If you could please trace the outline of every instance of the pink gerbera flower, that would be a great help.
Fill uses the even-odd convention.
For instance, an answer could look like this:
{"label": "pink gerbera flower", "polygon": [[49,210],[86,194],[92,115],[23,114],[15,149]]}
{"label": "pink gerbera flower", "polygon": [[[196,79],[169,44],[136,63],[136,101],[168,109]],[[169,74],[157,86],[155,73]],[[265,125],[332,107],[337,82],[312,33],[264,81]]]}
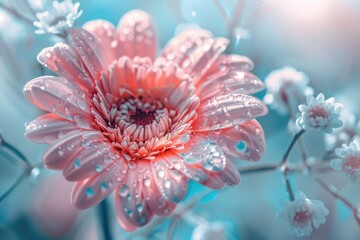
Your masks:
{"label": "pink gerbera flower", "polygon": [[221,55],[228,43],[227,39],[213,37],[206,30],[196,30],[183,33],[171,40],[159,56],[155,58],[157,42],[151,17],[142,11],[132,11],[124,16],[117,29],[110,23],[100,20],[89,22],[81,29],[71,29],[68,44],[59,43],[42,51],[37,58],[43,64],[61,77],[45,76],[31,80],[24,88],[24,94],[32,103],[48,112],[31,122],[26,129],[26,137],[36,142],[51,144],[44,154],[44,160],[46,167],[63,171],[65,178],[76,183],[72,193],[72,202],[77,208],[84,209],[97,204],[115,190],[116,211],[119,223],[129,232],[148,223],[154,214],[161,216],[169,215],[186,194],[189,178],[217,190],[226,184],[233,185],[238,184],[240,179],[239,173],[229,159],[259,160],[264,150],[264,137],[262,128],[254,118],[266,114],[267,110],[261,101],[245,94],[253,93],[263,89],[263,83],[247,71],[252,68],[252,62],[246,57],[235,55]]}

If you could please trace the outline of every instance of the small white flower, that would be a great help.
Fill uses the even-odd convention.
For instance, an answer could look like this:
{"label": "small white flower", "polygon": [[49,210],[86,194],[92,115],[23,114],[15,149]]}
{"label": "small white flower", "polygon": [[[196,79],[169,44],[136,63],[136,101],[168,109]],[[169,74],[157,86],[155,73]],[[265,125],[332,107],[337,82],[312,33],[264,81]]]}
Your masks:
{"label": "small white flower", "polygon": [[360,182],[360,138],[358,135],[349,145],[343,144],[341,148],[339,148],[335,149],[335,153],[340,158],[332,160],[330,164],[331,166],[334,170],[343,171],[344,175],[354,182]]}
{"label": "small white flower", "polygon": [[336,103],[334,98],[330,98],[326,100],[324,96],[321,92],[316,98],[309,96],[307,100],[307,105],[299,105],[299,109],[301,112],[301,116],[296,120],[297,125],[306,130],[310,130],[314,129],[317,130],[321,130],[326,133],[332,133],[334,128],[339,128],[344,124],[340,118],[340,113],[342,109],[342,104]]}
{"label": "small white flower", "polygon": [[340,119],[341,118],[343,122],[343,126],[339,128],[334,130],[333,134],[329,134],[325,136],[325,138],[327,150],[332,151],[336,148],[341,147],[343,143],[344,144],[348,144],[356,135],[360,135],[360,123],[354,114],[348,111],[343,110],[340,115]]}
{"label": "small white flower", "polygon": [[226,240],[235,239],[231,236],[230,236],[228,231],[228,227],[225,223],[221,222],[212,222],[208,223],[204,223],[197,226],[193,231],[191,239],[194,240]]}
{"label": "small white flower", "polygon": [[80,17],[83,11],[79,11],[80,2],[73,4],[72,0],[64,0],[61,2],[57,1],[53,1],[51,5],[46,6],[43,12],[36,13],[37,20],[33,24],[38,28],[35,32],[38,34],[43,34],[48,33],[55,34],[62,33],[64,30],[73,26],[75,20]]}
{"label": "small white flower", "polygon": [[282,202],[283,208],[278,212],[277,217],[283,222],[287,224],[290,235],[303,236],[309,236],[314,229],[318,229],[320,225],[325,223],[326,219],[325,217],[329,214],[328,210],[321,201],[308,199],[305,194],[301,192],[297,192],[294,201],[285,200]]}
{"label": "small white flower", "polygon": [[281,114],[287,114],[289,111],[289,107],[292,111],[296,111],[297,106],[302,103],[305,103],[307,95],[312,95],[313,91],[308,85],[309,81],[308,77],[302,72],[297,71],[294,67],[285,67],[280,69],[272,71],[268,75],[265,80],[265,84],[267,89],[267,93],[264,98],[265,103],[267,103],[272,108],[276,110]]}

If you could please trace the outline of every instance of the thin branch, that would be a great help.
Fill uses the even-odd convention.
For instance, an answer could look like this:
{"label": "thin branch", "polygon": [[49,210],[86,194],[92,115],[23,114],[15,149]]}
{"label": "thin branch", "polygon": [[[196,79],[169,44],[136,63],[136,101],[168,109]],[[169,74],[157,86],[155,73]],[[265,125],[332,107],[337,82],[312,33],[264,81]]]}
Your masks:
{"label": "thin branch", "polygon": [[0,197],[0,203],[8,197],[13,191],[22,181],[26,176],[25,172],[24,174],[23,172],[20,176],[7,191],[3,193]]}
{"label": "thin branch", "polygon": [[293,148],[298,139],[306,132],[304,131],[306,130],[302,129],[296,134],[295,135],[286,152],[283,157],[281,165],[283,165],[287,162],[289,154],[291,153],[291,151]]}
{"label": "thin branch", "polygon": [[250,166],[252,167],[239,168],[238,170],[240,174],[257,173],[270,171],[278,169],[278,165],[276,164],[266,164],[268,165]]}

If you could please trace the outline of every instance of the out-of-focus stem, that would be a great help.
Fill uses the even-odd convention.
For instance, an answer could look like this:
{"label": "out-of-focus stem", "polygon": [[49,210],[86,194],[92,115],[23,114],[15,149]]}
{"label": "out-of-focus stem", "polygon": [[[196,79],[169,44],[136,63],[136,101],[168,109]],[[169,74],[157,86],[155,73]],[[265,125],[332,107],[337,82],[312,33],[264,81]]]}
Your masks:
{"label": "out-of-focus stem", "polygon": [[109,211],[108,206],[107,199],[105,199],[100,203],[99,208],[99,212],[101,225],[103,233],[103,239],[106,240],[112,240],[111,228],[111,224],[109,220]]}
{"label": "out-of-focus stem", "polygon": [[294,201],[295,200],[294,193],[292,189],[290,181],[288,177],[288,172],[286,169],[284,172],[284,178],[286,186],[286,189],[289,195],[289,199],[292,201]]}
{"label": "out-of-focus stem", "polygon": [[22,15],[14,9],[11,8],[7,6],[3,3],[0,2],[0,8],[6,11],[14,16],[19,19],[32,26],[33,26],[33,21],[30,19]]}
{"label": "out-of-focus stem", "polygon": [[174,234],[179,220],[177,217],[173,217],[170,222],[170,223],[167,234],[166,233],[166,238],[164,239],[169,240],[173,239]]}

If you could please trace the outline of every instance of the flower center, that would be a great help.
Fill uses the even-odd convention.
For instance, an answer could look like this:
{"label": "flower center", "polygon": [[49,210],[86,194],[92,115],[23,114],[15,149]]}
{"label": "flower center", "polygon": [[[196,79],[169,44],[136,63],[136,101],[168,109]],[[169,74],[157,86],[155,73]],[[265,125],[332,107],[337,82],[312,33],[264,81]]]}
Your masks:
{"label": "flower center", "polygon": [[343,170],[348,174],[353,175],[357,174],[357,172],[360,172],[360,157],[355,155],[351,156],[349,156],[346,160],[343,166]]}
{"label": "flower center", "polygon": [[308,120],[311,126],[315,128],[318,128],[325,127],[328,123],[329,112],[327,110],[320,106],[315,106],[309,110],[309,115]]}
{"label": "flower center", "polygon": [[311,223],[312,215],[312,214],[310,210],[302,210],[304,211],[299,211],[295,213],[293,220],[296,227],[302,227],[306,226],[310,221]]}

